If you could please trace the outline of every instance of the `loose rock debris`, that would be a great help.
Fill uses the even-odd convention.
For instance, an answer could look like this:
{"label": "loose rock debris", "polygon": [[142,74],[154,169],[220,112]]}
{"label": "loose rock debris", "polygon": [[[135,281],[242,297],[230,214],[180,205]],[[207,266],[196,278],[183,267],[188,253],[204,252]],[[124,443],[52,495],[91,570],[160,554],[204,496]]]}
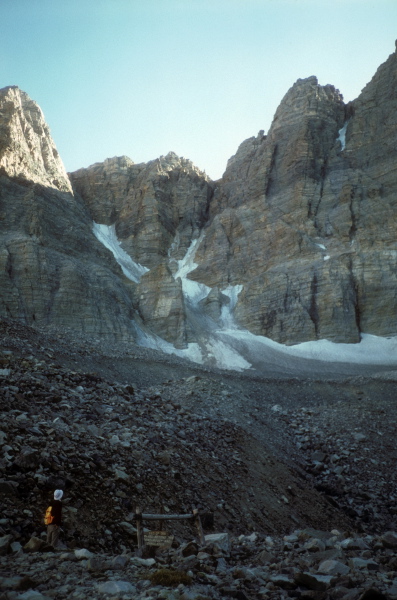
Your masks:
{"label": "loose rock debris", "polygon": [[[309,393],[315,386],[251,382],[243,393],[245,382],[207,370],[192,375],[182,361],[175,361],[179,379],[169,379],[170,362],[159,362],[163,379],[145,387],[140,371],[119,371],[113,378],[89,367],[109,360],[107,348],[88,351],[89,343],[67,342],[22,326],[5,324],[0,342],[0,589],[4,598],[76,597],[177,598],[268,598],[295,597],[326,598],[395,597],[396,592],[393,478],[385,475],[392,470],[387,458],[392,431],[392,419],[386,417],[390,399],[375,406],[370,427],[361,403],[344,412],[337,404],[318,406]],[[169,527],[176,540],[172,549],[148,549],[148,556],[137,556],[134,510],[138,504],[146,512],[185,513],[199,507],[207,539],[206,547],[199,546],[193,524],[174,523]],[[54,553],[45,545],[44,512],[54,489],[60,487],[65,490],[63,549]],[[175,588],[159,584],[155,574],[162,569],[188,574],[191,584],[182,578]],[[294,392],[304,386],[304,407],[293,403]],[[228,539],[227,545],[208,537],[221,531]],[[367,446],[372,466],[366,467],[360,453]],[[384,434],[371,436],[371,427]]]}

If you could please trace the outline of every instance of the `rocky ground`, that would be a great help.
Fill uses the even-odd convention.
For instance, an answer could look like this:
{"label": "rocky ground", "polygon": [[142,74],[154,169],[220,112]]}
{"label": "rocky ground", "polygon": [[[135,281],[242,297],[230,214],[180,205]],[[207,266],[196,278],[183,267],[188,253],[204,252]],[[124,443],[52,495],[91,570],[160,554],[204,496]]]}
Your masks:
{"label": "rocky ground", "polygon": [[[0,321],[0,578],[4,597],[99,597],[105,595],[154,598],[232,598],[309,597],[356,598],[373,588],[392,597],[394,593],[394,552],[397,542],[389,532],[396,530],[397,498],[395,491],[395,401],[396,379],[394,375],[333,381],[261,379],[206,369],[137,347],[101,343],[93,339],[77,339],[66,332],[42,332],[6,320]],[[200,509],[206,535],[226,531],[229,541],[208,542],[206,548],[185,545],[197,535],[192,523],[173,523],[166,528],[175,536],[174,547],[149,558],[137,556],[134,514],[137,504],[146,512],[190,513],[193,505]],[[63,552],[52,553],[42,542],[45,534],[42,518],[54,488],[64,488]],[[151,579],[157,569],[170,568],[189,573],[190,583],[182,578],[174,589]],[[36,539],[37,553],[22,550],[30,538]],[[339,564],[320,566],[326,558]]]}
{"label": "rocky ground", "polygon": [[[200,600],[225,598],[250,599],[286,598],[317,599],[382,600],[397,597],[396,559],[397,535],[391,531],[379,536],[366,535],[361,537],[334,530],[327,532],[306,528],[284,536],[267,536],[255,533],[232,538],[227,534],[207,536],[205,545],[200,547],[194,542],[185,543],[170,549],[159,549],[152,558],[143,558],[128,552],[121,554],[93,553],[84,548],[57,552],[34,551],[34,538],[31,544],[32,551],[16,551],[12,557],[0,556],[0,567],[4,574],[0,579],[1,597],[6,599],[43,600],[47,598],[99,598],[108,597],[132,599]],[[12,565],[12,572],[5,572]]]}

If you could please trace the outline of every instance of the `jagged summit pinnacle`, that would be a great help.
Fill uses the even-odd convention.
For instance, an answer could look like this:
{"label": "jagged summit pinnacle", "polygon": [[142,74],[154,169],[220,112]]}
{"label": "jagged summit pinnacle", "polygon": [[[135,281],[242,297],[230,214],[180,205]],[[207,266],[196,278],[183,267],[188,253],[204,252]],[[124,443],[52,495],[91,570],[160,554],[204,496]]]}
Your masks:
{"label": "jagged summit pinnacle", "polygon": [[0,90],[0,127],[3,139],[0,148],[0,165],[8,176],[21,178],[66,192],[72,193],[71,185],[60,157],[51,136],[49,128],[45,121],[44,116],[38,104],[31,99],[26,92],[20,90],[18,86],[8,86]]}

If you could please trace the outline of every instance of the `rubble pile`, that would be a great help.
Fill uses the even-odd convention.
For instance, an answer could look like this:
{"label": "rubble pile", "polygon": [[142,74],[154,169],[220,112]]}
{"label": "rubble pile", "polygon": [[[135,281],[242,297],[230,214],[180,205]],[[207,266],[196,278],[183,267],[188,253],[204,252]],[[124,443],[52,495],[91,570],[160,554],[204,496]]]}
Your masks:
{"label": "rubble pile", "polygon": [[396,491],[397,475],[395,469],[397,450],[394,437],[396,425],[394,415],[388,414],[390,407],[386,397],[374,404],[364,399],[365,392],[359,391],[356,401],[345,410],[341,401],[334,406],[287,408],[276,405],[273,410],[287,426],[298,451],[305,461],[304,469],[315,479],[315,487],[326,495],[329,502],[346,513],[353,520],[356,529],[373,532],[396,526],[397,504],[397,495]]}
{"label": "rubble pile", "polygon": [[[94,551],[102,550],[120,552],[134,545],[135,537],[131,524],[137,505],[147,512],[190,513],[194,505],[207,517],[203,524],[215,522],[216,527],[236,532],[258,530],[270,533],[290,531],[297,526],[347,526],[348,522],[297,472],[271,453],[267,446],[238,423],[211,412],[211,405],[230,404],[231,400],[222,380],[215,380],[205,389],[205,381],[194,374],[177,381],[165,379],[161,385],[144,388],[133,383],[135,362],[130,362],[129,383],[106,379],[97,371],[86,372],[84,360],[87,345],[69,344],[65,359],[64,344],[26,327],[15,327],[11,337],[8,329],[0,343],[0,491],[3,514],[0,523],[0,534],[11,534],[16,541],[25,541],[32,535],[39,536],[44,531],[43,516],[54,488],[65,490],[65,540],[69,546],[85,546]],[[185,389],[194,387],[208,409],[208,413],[185,406],[179,392],[173,395],[181,386]],[[175,524],[172,531],[183,533],[192,530],[189,524]],[[73,369],[66,365],[71,355],[79,359]],[[164,377],[170,373],[166,364],[161,366]]]}
{"label": "rubble pile", "polygon": [[[397,561],[395,555],[397,544],[397,534],[389,531],[379,536],[366,535],[362,537],[337,530],[328,532],[304,528],[284,536],[267,536],[255,533],[233,537],[226,533],[207,535],[204,547],[193,540],[168,549],[162,548],[154,549],[150,558],[135,555],[129,552],[117,554],[94,553],[84,548],[54,552],[29,551],[14,547],[14,554],[5,555],[4,544],[0,538],[0,597],[6,600],[44,600],[48,598],[103,598],[189,600],[236,598],[240,600],[298,598],[310,600],[384,600],[397,598]],[[4,575],[11,566],[13,575]]]}
{"label": "rubble pile", "polygon": [[[396,521],[394,418],[394,382],[370,380],[365,386],[362,379],[348,382],[278,381],[251,379],[217,371],[190,369],[182,360],[156,359],[155,353],[119,345],[112,360],[113,347],[36,331],[27,327],[0,321],[0,600],[31,600],[100,597],[193,600],[225,598],[279,600],[287,597],[317,600],[397,600]],[[164,527],[173,539],[172,548],[138,548],[134,514],[138,505],[145,513],[190,514],[193,506],[199,509],[206,539],[205,546],[199,544],[193,521],[170,521]],[[43,516],[56,488],[64,489],[61,546],[56,552],[47,544]],[[155,531],[156,523],[146,521],[144,527]]]}
{"label": "rubble pile", "polygon": [[[193,505],[214,511],[231,493],[231,479],[226,473],[232,468],[234,481],[243,478],[245,467],[239,455],[240,432],[237,426],[224,422],[216,423],[185,410],[178,404],[164,401],[156,392],[139,390],[130,385],[110,384],[96,374],[67,371],[54,364],[38,360],[31,356],[19,359],[10,351],[3,351],[0,356],[3,367],[0,374],[2,384],[0,446],[0,493],[5,507],[0,527],[18,537],[39,533],[43,512],[55,487],[66,490],[66,515],[68,541],[89,544],[90,548],[120,550],[120,544],[131,545],[130,530],[123,522],[131,521],[137,503],[158,512],[160,506],[167,511],[189,513]],[[118,531],[112,533],[115,523]]]}

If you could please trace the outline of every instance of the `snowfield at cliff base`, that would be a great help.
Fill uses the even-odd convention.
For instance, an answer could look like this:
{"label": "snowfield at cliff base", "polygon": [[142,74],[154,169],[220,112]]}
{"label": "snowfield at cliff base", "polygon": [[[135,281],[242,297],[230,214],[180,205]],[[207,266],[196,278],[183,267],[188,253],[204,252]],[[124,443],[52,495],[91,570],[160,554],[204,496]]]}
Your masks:
{"label": "snowfield at cliff base", "polygon": [[[282,362],[288,367],[288,357],[334,363],[366,364],[388,366],[397,366],[397,337],[384,338],[368,334],[361,334],[360,344],[336,343],[326,340],[310,341],[291,346],[286,346],[263,336],[259,336],[239,328],[234,318],[234,311],[242,285],[229,286],[221,292],[229,298],[229,304],[222,307],[220,328],[205,316],[198,303],[207,296],[211,288],[202,283],[189,279],[188,276],[197,266],[194,260],[196,251],[204,236],[203,232],[198,239],[193,240],[183,259],[169,261],[177,264],[177,270],[174,274],[175,279],[180,278],[186,305],[191,307],[195,314],[195,318],[201,321],[201,335],[199,334],[199,343],[190,343],[186,349],[178,349],[172,344],[135,323],[137,340],[141,346],[159,350],[168,354],[173,354],[200,364],[211,364],[219,368],[240,371],[250,369],[253,365],[246,359],[252,357],[269,362]],[[136,284],[148,269],[132,260],[130,256],[123,250],[115,232],[115,226],[93,223],[93,232],[99,241],[110,250],[126,276]]]}
{"label": "snowfield at cliff base", "polygon": [[280,352],[293,356],[302,358],[332,362],[338,362],[368,364],[391,365],[397,365],[397,337],[384,338],[368,334],[361,334],[361,340],[359,344],[335,343],[325,339],[316,341],[305,342],[294,346],[285,346],[262,336],[256,336],[247,332],[234,330],[233,335],[241,339],[247,339],[248,342],[252,337],[259,342]]}
{"label": "snowfield at cliff base", "polygon": [[[211,337],[205,344],[207,350],[218,368],[242,371],[251,368],[252,364],[246,360],[251,353],[269,361],[273,360],[280,365],[280,358],[284,359],[284,363],[287,367],[290,360],[295,358],[332,363],[380,365],[385,366],[397,367],[397,337],[389,338],[383,338],[363,333],[359,344],[336,343],[326,340],[306,342],[293,346],[285,346],[262,336],[257,336],[245,330],[231,329],[233,330],[221,330]],[[174,354],[200,364],[207,363],[203,358],[199,343],[189,344],[187,350],[177,349],[171,344],[155,335],[144,332],[138,328],[138,343],[143,346],[159,350],[169,354]],[[243,347],[250,349],[249,354]]]}

